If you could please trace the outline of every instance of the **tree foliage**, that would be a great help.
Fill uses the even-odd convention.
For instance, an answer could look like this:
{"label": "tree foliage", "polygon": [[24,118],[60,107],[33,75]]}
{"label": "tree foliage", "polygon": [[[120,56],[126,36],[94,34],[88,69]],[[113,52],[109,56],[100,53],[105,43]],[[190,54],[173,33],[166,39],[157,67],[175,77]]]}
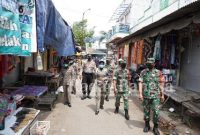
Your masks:
{"label": "tree foliage", "polygon": [[79,21],[74,23],[72,28],[75,38],[76,43],[77,43],[82,46],[85,46],[85,41],[84,43],[85,38],[92,38],[94,34],[94,30],[88,30],[87,27],[87,20],[81,20],[83,21]]}

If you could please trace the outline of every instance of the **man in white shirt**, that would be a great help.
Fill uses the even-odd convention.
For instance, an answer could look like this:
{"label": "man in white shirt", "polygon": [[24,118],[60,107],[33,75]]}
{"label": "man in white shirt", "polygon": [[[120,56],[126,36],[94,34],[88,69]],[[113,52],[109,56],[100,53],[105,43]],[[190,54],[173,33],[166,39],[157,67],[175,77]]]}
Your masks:
{"label": "man in white shirt", "polygon": [[[86,99],[87,98],[91,99],[90,93],[92,89],[94,82],[95,78],[94,78],[96,71],[96,65],[94,61],[92,59],[91,55],[88,55],[88,59],[86,63],[83,64],[83,68],[82,77],[83,75],[82,82],[82,89],[83,95],[82,100]],[[87,92],[87,96],[86,94]]]}

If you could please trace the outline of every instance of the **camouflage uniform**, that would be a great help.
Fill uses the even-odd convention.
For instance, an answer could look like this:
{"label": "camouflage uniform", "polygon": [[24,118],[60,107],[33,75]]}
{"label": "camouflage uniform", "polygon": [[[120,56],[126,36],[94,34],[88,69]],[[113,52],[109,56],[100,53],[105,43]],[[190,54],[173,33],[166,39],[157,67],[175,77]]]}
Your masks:
{"label": "camouflage uniform", "polygon": [[124,109],[127,110],[128,110],[128,98],[129,94],[128,85],[128,70],[119,68],[120,69],[118,69],[115,71],[113,79],[116,80],[116,86],[117,90],[116,101],[115,106],[118,107],[120,106],[120,98],[123,97],[124,103]]}
{"label": "camouflage uniform", "polygon": [[110,90],[113,78],[113,69],[111,65],[106,65],[106,67],[105,67],[107,70],[107,75],[108,79],[106,83],[106,98],[108,101],[108,98],[110,94]]}
{"label": "camouflage uniform", "polygon": [[157,124],[158,122],[159,112],[160,98],[160,94],[161,92],[159,86],[161,82],[164,82],[164,78],[161,72],[162,71],[160,71],[156,69],[152,69],[151,71],[147,68],[142,71],[140,76],[139,81],[143,83],[143,95],[144,99],[143,103],[144,111],[144,119],[145,121],[149,121],[150,119],[150,111],[152,108],[153,114],[153,120],[154,124]]}
{"label": "camouflage uniform", "polygon": [[62,72],[62,77],[63,77],[62,81],[64,92],[64,102],[68,104],[71,104],[71,93],[70,95],[71,87],[72,73],[72,68],[70,67],[67,69],[62,69],[61,74]]}
{"label": "camouflage uniform", "polygon": [[[106,88],[104,87],[106,87],[105,82],[106,79],[107,81],[107,69],[105,68],[101,70],[99,68],[97,71],[97,79],[96,90],[96,94],[95,92],[96,96],[96,111],[99,111],[99,105],[101,108],[102,109],[103,109],[104,101],[106,92]],[[100,100],[100,106],[99,104],[99,99]]]}

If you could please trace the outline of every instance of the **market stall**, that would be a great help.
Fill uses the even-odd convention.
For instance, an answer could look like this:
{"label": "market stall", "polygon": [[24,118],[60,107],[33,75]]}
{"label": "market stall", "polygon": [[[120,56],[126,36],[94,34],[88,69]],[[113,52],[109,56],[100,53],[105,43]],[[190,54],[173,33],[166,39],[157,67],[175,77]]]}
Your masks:
{"label": "market stall", "polygon": [[54,75],[55,74],[45,71],[38,71],[30,72],[30,71],[24,74],[24,76],[25,84],[30,85],[46,85],[48,80],[51,79]]}
{"label": "market stall", "polygon": [[5,126],[4,130],[0,130],[0,134],[7,135],[22,135],[26,133],[26,132],[30,127],[32,123],[36,120],[38,115],[40,111],[35,109],[29,108],[23,108],[21,107],[17,109],[14,113],[10,115],[5,118]]}
{"label": "market stall", "polygon": [[12,93],[12,95],[22,95],[26,97],[27,98],[32,98],[34,99],[39,97],[44,94],[44,93],[48,91],[48,87],[46,86],[34,86],[26,85],[22,87]]}

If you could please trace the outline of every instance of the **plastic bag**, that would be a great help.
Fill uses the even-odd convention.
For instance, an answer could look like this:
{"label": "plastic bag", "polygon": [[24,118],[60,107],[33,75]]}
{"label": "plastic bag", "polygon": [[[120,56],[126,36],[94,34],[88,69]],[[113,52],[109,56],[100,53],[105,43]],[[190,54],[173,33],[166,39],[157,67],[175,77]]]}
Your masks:
{"label": "plastic bag", "polygon": [[37,70],[43,70],[43,65],[41,56],[39,52],[38,51],[37,58]]}
{"label": "plastic bag", "polygon": [[64,91],[63,86],[60,86],[57,90],[58,93],[63,93]]}

